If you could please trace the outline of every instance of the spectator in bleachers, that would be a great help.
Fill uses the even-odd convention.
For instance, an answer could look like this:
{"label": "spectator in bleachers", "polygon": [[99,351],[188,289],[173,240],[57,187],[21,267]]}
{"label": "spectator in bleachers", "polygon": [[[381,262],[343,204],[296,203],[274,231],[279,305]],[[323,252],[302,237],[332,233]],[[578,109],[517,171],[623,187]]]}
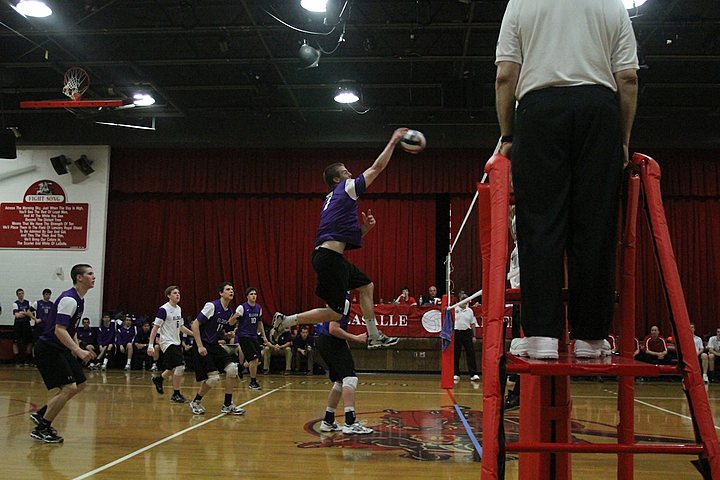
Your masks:
{"label": "spectator in bleachers", "polygon": [[422,306],[427,305],[438,305],[442,302],[439,296],[438,298],[437,291],[437,286],[430,286],[428,289],[428,295],[422,295],[419,300],[418,305]]}
{"label": "spectator in bleachers", "polygon": [[[90,320],[87,316],[81,319],[81,327],[76,332],[76,340],[81,349],[86,350],[92,353],[94,358],[97,352],[97,331],[90,327]],[[95,365],[91,362],[88,367],[93,369]]]}
{"label": "spectator in bleachers", "polygon": [[714,382],[719,380],[716,372],[718,371],[715,367],[716,362],[719,357],[720,359],[720,327],[716,331],[716,335],[709,338],[707,345],[708,357],[708,363],[710,380]]}
{"label": "spectator in bleachers", "polygon": [[307,365],[306,375],[313,375],[314,362],[313,359],[314,338],[309,335],[309,325],[302,325],[298,333],[293,340],[293,346],[295,362],[295,367],[298,372],[302,372],[301,367],[302,363]]}
{"label": "spectator in bleachers", "polygon": [[16,365],[30,365],[33,343],[33,336],[32,325],[35,320],[35,315],[28,300],[24,300],[24,289],[16,289],[17,300],[13,303],[14,331],[13,352]]}
{"label": "spectator in bleachers", "polygon": [[277,342],[273,342],[269,338],[262,350],[263,366],[263,373],[266,374],[270,373],[270,364],[271,356],[284,356],[285,360],[285,369],[284,374],[287,375],[291,373],[292,357],[292,335],[289,330],[285,330],[278,338]]}
{"label": "spectator in bleachers", "polygon": [[695,334],[695,323],[690,323],[691,329],[693,335],[694,343],[699,362],[702,369],[704,383],[709,383],[708,370],[708,355],[706,347],[704,345],[702,338],[696,335]]}
{"label": "spectator in bleachers", "polygon": [[96,361],[96,365],[100,365],[101,370],[106,370],[109,360],[115,356],[116,350],[115,344],[116,342],[117,326],[108,313],[104,313],[98,331],[97,339],[99,351]]}
{"label": "spectator in bleachers", "polygon": [[417,305],[417,301],[414,297],[410,296],[408,287],[403,287],[401,290],[401,294],[396,298],[395,303],[402,305]]}
{"label": "spectator in bleachers", "polygon": [[133,353],[133,343],[138,331],[133,324],[132,316],[126,315],[123,321],[123,325],[118,330],[116,338],[116,344],[118,353],[126,356],[126,364],[124,368],[128,372],[131,368],[131,364]]}
{"label": "spectator in bleachers", "polygon": [[156,364],[158,360],[160,352],[160,349],[154,350],[152,356],[146,355],[147,349],[151,342],[150,339],[151,328],[149,319],[145,319],[138,330],[133,343],[134,351],[133,355],[140,361],[140,365],[143,370],[151,370],[153,365],[155,365],[157,370]]}
{"label": "spectator in bleachers", "polygon": [[656,326],[652,326],[649,334],[642,343],[637,359],[648,363],[663,364],[668,364],[671,362],[667,357],[668,353],[667,342],[661,335],[660,337],[659,327]]}

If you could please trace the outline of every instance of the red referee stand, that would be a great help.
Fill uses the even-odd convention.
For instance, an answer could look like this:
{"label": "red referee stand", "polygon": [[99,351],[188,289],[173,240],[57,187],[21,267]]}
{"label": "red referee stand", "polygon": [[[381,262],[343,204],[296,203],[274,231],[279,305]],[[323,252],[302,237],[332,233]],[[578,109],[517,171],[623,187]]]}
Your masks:
{"label": "red referee stand", "polygon": [[[699,456],[693,462],[704,479],[720,479],[720,447],[694,346],[687,309],[672,248],[660,192],[660,168],[651,157],[635,153],[629,167],[625,214],[622,220],[621,251],[618,259],[621,354],[597,359],[576,359],[573,354],[563,350],[569,342],[561,341],[559,360],[536,360],[506,355],[502,312],[506,302],[519,302],[519,290],[506,290],[505,278],[508,255],[508,219],[510,171],[509,159],[499,154],[492,155],[485,168],[490,184],[477,184],[479,196],[480,237],[483,265],[483,313],[487,312],[483,324],[483,437],[482,480],[503,478],[505,451],[519,452],[519,478],[538,480],[568,480],[572,478],[570,453],[602,453],[618,455],[617,479],[630,480],[634,475],[633,455],[640,453],[687,454]],[[677,366],[657,366],[633,360],[635,331],[635,268],[637,215],[641,190],[643,194],[646,217],[652,233],[653,245],[666,294],[677,344],[679,362]],[[636,444],[634,429],[634,376],[657,376],[666,374],[682,375],[682,387],[688,400],[696,444]],[[617,444],[572,443],[570,427],[572,404],[570,376],[610,375],[619,377]],[[520,408],[519,442],[504,443],[502,373],[507,358],[506,371],[520,374],[522,386]]]}

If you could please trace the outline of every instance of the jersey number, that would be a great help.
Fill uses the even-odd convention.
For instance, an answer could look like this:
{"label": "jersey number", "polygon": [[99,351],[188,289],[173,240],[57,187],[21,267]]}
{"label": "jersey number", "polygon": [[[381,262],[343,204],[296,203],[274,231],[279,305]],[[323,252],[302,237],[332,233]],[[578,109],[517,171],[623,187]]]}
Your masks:
{"label": "jersey number", "polygon": [[332,198],[334,192],[331,192],[327,195],[325,203],[323,207],[323,211],[327,210],[327,209]]}

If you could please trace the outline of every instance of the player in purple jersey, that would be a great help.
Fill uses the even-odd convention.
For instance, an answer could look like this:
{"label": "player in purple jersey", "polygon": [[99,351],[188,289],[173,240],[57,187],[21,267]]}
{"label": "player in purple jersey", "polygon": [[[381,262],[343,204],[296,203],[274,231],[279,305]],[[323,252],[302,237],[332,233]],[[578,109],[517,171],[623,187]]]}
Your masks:
{"label": "player in purple jersey", "polygon": [[407,131],[407,128],[396,129],[385,148],[370,167],[355,180],[343,163],[334,163],[324,170],[324,179],[330,190],[323,203],[312,260],[312,264],[317,276],[316,294],[326,302],[326,307],[286,316],[279,312],[273,316],[272,340],[276,342],[281,332],[297,324],[314,324],[329,321],[337,321],[349,312],[346,308],[346,291],[357,290],[368,334],[368,348],[388,347],[397,343],[397,338],[384,336],[377,328],[374,309],[373,284],[369,277],[345,258],[344,251],[361,247],[362,239],[375,225],[376,221],[370,210],[361,213],[363,221],[359,224],[357,200],[387,166],[396,145]]}
{"label": "player in purple jersey", "polygon": [[79,361],[88,361],[95,357],[89,350],[84,350],[73,340],[76,330],[84,311],[84,298],[88,291],[94,287],[95,275],[90,265],[79,264],[72,267],[71,272],[74,287],[64,292],[55,300],[55,307],[42,334],[35,347],[35,356],[38,369],[48,390],[57,389],[46,405],[30,416],[37,426],[31,433],[31,437],[48,443],[60,443],[64,440],[51,425],[61,410],[69,400],[84,389],[86,379]]}
{"label": "player in purple jersey", "polygon": [[54,304],[51,300],[52,290],[45,288],[42,293],[43,298],[33,303],[32,307],[35,311],[35,325],[33,331],[33,336],[36,342],[43,330],[54,306]]}
{"label": "player in purple jersey", "polygon": [[[324,322],[321,332],[317,339],[317,347],[322,357],[326,361],[329,371],[329,377],[333,385],[328,397],[325,415],[320,427],[321,432],[337,432],[341,431],[345,434],[371,434],[373,430],[364,426],[357,421],[355,411],[355,393],[358,383],[358,379],[354,369],[354,363],[348,341],[363,343],[367,341],[367,332],[360,335],[353,335],[347,331],[349,320],[348,315],[343,315],[340,319]],[[343,400],[345,416],[345,423],[342,428],[335,422],[335,412],[341,398]],[[347,299],[346,301],[348,308],[350,303]]]}
{"label": "player in purple jersey", "polygon": [[246,302],[238,306],[235,312],[231,318],[237,319],[236,342],[240,348],[239,354],[240,365],[242,365],[242,358],[248,363],[248,367],[251,379],[248,388],[255,390],[261,390],[261,387],[257,381],[257,370],[261,351],[258,342],[258,335],[261,335],[265,344],[267,340],[262,319],[262,309],[257,302],[257,288],[250,287],[245,290],[246,296]]}
{"label": "player in purple jersey", "polygon": [[232,392],[237,382],[238,376],[238,364],[232,361],[230,355],[219,343],[219,336],[228,324],[233,325],[238,321],[233,317],[233,311],[229,306],[234,296],[234,290],[231,282],[223,282],[218,286],[219,299],[206,304],[191,325],[194,338],[193,353],[196,380],[202,383],[198,392],[189,406],[195,415],[205,414],[205,409],[201,403],[202,398],[207,394],[212,387],[220,383],[219,371],[223,370],[226,374],[225,385],[225,400],[220,412],[235,415],[243,415],[246,411],[232,403]]}
{"label": "player in purple jersey", "polygon": [[17,289],[16,292],[17,299],[13,304],[14,328],[14,334],[13,351],[16,364],[23,365],[23,357],[20,351],[24,351],[24,364],[29,365],[34,340],[32,326],[35,321],[35,316],[30,302],[24,298],[24,289]]}

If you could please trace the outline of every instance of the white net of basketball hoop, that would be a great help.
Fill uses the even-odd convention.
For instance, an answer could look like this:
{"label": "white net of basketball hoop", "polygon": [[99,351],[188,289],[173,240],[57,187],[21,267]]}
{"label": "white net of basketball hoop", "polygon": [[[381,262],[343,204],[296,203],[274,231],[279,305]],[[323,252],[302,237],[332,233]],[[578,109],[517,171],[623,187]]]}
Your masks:
{"label": "white net of basketball hoop", "polygon": [[89,77],[86,71],[79,67],[72,67],[66,71],[64,78],[63,94],[75,101],[81,100],[83,95],[89,86]]}

